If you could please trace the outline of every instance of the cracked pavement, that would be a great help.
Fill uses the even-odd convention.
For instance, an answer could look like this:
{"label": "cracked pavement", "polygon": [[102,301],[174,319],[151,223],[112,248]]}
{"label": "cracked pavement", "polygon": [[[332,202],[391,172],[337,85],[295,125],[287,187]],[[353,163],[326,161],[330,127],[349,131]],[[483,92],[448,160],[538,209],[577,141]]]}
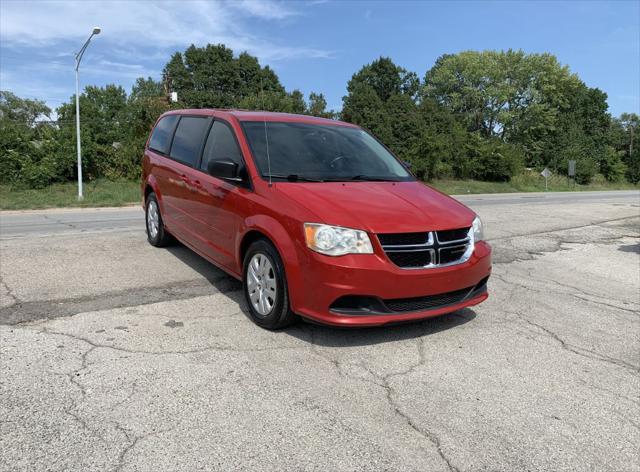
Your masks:
{"label": "cracked pavement", "polygon": [[246,317],[239,284],[182,246],[156,250],[145,242],[140,209],[121,210],[138,214],[141,221],[118,231],[118,221],[135,222],[129,213],[100,211],[104,226],[91,221],[88,232],[81,222],[91,220],[87,211],[43,212],[50,220],[61,219],[66,229],[56,232],[47,225],[11,232],[17,214],[0,213],[0,471],[191,471],[195,470],[424,471],[640,471],[640,192],[611,193],[601,199],[593,195],[518,201],[516,196],[470,196],[463,199],[482,216],[496,257],[488,301],[476,307],[420,323],[375,329],[342,330],[301,323],[285,331],[269,332],[254,326]]}

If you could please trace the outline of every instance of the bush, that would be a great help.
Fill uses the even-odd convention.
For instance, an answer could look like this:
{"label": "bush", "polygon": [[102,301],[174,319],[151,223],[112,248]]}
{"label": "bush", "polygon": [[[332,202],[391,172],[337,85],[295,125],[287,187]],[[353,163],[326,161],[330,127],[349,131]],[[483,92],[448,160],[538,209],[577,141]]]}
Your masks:
{"label": "bush", "polygon": [[111,146],[105,146],[101,152],[101,158],[98,167],[99,174],[111,180],[125,179],[134,180],[139,178],[141,174],[142,158],[147,137],[143,136],[141,137],[133,137],[122,143],[115,143]]}
{"label": "bush", "polygon": [[628,157],[626,174],[626,178],[632,183],[636,184],[640,182],[640,148],[636,147],[633,151]]}
{"label": "bush", "polygon": [[485,143],[485,144],[473,171],[473,177],[480,180],[497,181],[509,181],[512,176],[522,167],[523,157],[520,151],[515,147],[497,140],[493,140]]}
{"label": "bush", "polygon": [[498,139],[483,138],[477,133],[471,134],[466,146],[466,155],[453,163],[454,174],[458,178],[494,181],[507,181],[522,168],[523,158],[521,151],[517,147],[504,143]]}
{"label": "bush", "polygon": [[442,176],[437,171],[442,166],[441,158],[446,155],[446,149],[447,145],[446,140],[433,129],[427,128],[418,139],[406,156],[407,160],[412,164],[412,170],[419,179],[424,180],[431,180]]}
{"label": "bush", "polygon": [[599,165],[600,167],[600,173],[610,182],[619,182],[624,178],[627,168],[622,159],[623,152],[619,152],[610,146],[606,146],[601,156]]}
{"label": "bush", "polygon": [[575,179],[576,183],[583,185],[590,184],[597,172],[597,163],[593,160],[586,157],[581,157],[583,158],[576,159],[576,174]]}

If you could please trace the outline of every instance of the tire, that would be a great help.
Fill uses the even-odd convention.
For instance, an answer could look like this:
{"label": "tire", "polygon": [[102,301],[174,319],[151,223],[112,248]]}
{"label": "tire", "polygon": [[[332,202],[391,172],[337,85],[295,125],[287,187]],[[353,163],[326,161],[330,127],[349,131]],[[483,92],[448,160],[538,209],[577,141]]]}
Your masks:
{"label": "tire", "polygon": [[261,239],[251,244],[246,253],[243,265],[243,289],[251,318],[258,326],[271,330],[281,329],[292,324],[297,320],[297,316],[290,310],[287,282],[282,260],[276,248],[269,241]]}
{"label": "tire", "polygon": [[158,201],[156,195],[152,191],[147,198],[145,208],[145,216],[147,239],[150,244],[156,247],[163,247],[168,245],[173,241],[170,235],[165,229],[162,218]]}

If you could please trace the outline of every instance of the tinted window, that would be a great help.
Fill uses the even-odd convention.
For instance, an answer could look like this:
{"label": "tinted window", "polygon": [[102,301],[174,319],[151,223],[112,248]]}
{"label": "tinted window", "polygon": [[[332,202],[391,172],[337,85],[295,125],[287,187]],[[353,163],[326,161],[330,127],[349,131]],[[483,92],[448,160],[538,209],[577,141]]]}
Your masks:
{"label": "tinted window", "polygon": [[196,166],[205,132],[209,122],[206,117],[194,117],[182,116],[177,126],[171,149],[171,157],[190,166]]}
{"label": "tinted window", "polygon": [[241,152],[235,139],[232,129],[226,123],[219,121],[215,121],[212,127],[205,146],[201,167],[201,169],[206,170],[209,161],[222,160],[230,160],[242,166],[242,159]]}
{"label": "tinted window", "polygon": [[149,144],[149,148],[164,154],[168,153],[175,124],[178,118],[178,115],[169,115],[160,120],[154,129]]}
{"label": "tinted window", "polygon": [[387,151],[378,141],[362,129],[343,126],[284,122],[243,122],[244,129],[257,164],[262,175],[266,176],[269,168],[268,157],[269,157],[272,176],[287,178],[292,175],[320,180],[412,180],[413,178],[391,153]]}

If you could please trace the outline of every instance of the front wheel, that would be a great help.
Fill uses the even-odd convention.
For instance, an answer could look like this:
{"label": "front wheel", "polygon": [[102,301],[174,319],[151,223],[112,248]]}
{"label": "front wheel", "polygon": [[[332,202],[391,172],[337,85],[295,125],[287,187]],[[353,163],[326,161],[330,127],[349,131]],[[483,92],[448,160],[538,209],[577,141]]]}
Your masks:
{"label": "front wheel", "polygon": [[258,240],[250,246],[245,256],[243,267],[243,287],[251,318],[258,325],[267,329],[278,329],[288,326],[296,320],[296,316],[290,309],[286,278],[282,261],[275,247],[269,242],[265,240]]}

